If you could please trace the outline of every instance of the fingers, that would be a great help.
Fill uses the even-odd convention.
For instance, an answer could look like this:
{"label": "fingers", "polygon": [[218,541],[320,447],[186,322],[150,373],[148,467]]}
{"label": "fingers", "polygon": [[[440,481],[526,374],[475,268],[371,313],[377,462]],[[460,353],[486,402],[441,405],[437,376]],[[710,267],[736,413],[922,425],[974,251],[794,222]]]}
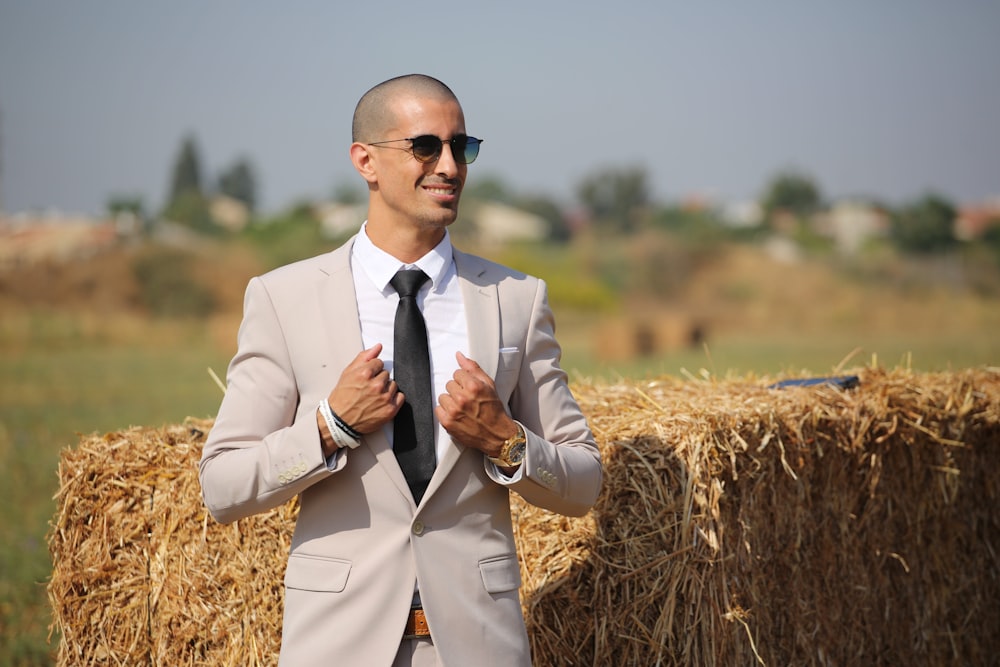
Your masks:
{"label": "fingers", "polygon": [[456,356],[459,366],[445,386],[445,393],[438,397],[438,404],[441,410],[452,419],[459,419],[470,417],[477,419],[485,411],[495,411],[500,404],[493,379],[475,361],[458,352]]}
{"label": "fingers", "polygon": [[342,380],[349,377],[351,382],[367,385],[378,390],[380,383],[385,386],[380,388],[387,388],[389,381],[389,377],[383,362],[378,356],[381,352],[382,344],[376,344],[370,348],[361,351],[342,372]]}
{"label": "fingers", "polygon": [[354,428],[362,433],[369,433],[393,417],[402,405],[405,399],[395,382],[391,378],[379,356],[383,348],[380,343],[361,351],[343,371],[339,381],[328,397],[331,408]]}
{"label": "fingers", "polygon": [[382,350],[382,343],[377,343],[370,348],[361,351],[352,362],[349,366],[360,366],[375,369],[373,375],[383,369],[384,365],[379,356]]}
{"label": "fingers", "polygon": [[503,403],[497,394],[493,380],[475,361],[458,352],[456,356],[459,366],[445,388],[445,393],[439,396],[435,412],[440,423],[456,442],[492,454],[496,452],[498,442],[503,442],[507,436],[500,437],[500,434],[510,432],[510,417],[506,414]]}
{"label": "fingers", "polygon": [[368,360],[373,359],[378,357],[381,352],[383,348],[382,343],[376,343],[370,348],[363,350],[359,353],[358,358],[364,358]]}
{"label": "fingers", "polygon": [[490,397],[495,397],[496,393],[495,384],[492,378],[473,360],[458,352],[456,356],[459,366],[446,386],[446,391],[456,397],[463,396],[472,399]]}
{"label": "fingers", "polygon": [[460,368],[471,372],[478,371],[482,372],[482,370],[478,363],[464,355],[461,351],[455,353]]}

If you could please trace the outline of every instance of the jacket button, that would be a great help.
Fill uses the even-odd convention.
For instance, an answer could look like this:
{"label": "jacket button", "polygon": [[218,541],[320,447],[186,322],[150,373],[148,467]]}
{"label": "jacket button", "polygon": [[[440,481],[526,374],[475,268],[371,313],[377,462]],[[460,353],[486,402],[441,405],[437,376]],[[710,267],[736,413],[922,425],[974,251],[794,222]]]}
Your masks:
{"label": "jacket button", "polygon": [[415,520],[412,526],[412,532],[416,535],[422,535],[425,529],[425,526],[423,522],[419,520]]}

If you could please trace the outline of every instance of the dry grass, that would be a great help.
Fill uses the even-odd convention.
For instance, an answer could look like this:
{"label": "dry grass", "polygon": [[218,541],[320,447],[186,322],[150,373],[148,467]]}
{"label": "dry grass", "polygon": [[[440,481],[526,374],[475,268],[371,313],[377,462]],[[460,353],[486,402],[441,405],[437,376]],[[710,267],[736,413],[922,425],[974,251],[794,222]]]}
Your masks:
{"label": "dry grass", "polygon": [[[670,379],[573,386],[599,440],[606,466],[605,487],[594,511],[579,520],[559,517],[512,500],[525,585],[522,594],[536,665],[698,665],[989,664],[1000,641],[1000,562],[998,558],[1000,475],[995,465],[1000,426],[1000,371],[984,369],[938,374],[863,369],[860,389],[845,391],[825,386],[774,391],[757,378],[699,382]],[[55,564],[49,591],[60,636],[59,664],[274,665],[280,633],[281,583],[295,505],[229,526],[214,524],[201,505],[195,468],[207,423],[192,422],[159,430],[140,429],[88,438],[61,456],[59,506],[48,540]]]}
{"label": "dry grass", "polygon": [[577,393],[602,443],[607,472],[605,488],[596,508],[586,519],[566,522],[567,532],[551,540],[572,550],[573,558],[535,560],[536,526],[547,532],[552,519],[535,509],[516,502],[527,577],[525,600],[537,664],[709,665],[988,664],[1000,639],[1000,563],[998,556],[1000,476],[994,464],[1000,427],[1000,373],[992,370],[930,375],[864,371],[861,389],[846,392],[827,387],[775,391],[753,381],[703,382],[662,381],[578,388]]}
{"label": "dry grass", "polygon": [[226,527],[213,522],[201,505],[196,466],[208,424],[190,420],[186,425],[157,429],[136,429],[83,440],[78,448],[64,452],[60,465],[59,508],[50,535],[55,567],[48,589],[62,636],[58,659],[61,665],[145,664],[166,665],[186,664],[237,665],[271,664],[277,654],[284,565],[296,508],[292,505]]}

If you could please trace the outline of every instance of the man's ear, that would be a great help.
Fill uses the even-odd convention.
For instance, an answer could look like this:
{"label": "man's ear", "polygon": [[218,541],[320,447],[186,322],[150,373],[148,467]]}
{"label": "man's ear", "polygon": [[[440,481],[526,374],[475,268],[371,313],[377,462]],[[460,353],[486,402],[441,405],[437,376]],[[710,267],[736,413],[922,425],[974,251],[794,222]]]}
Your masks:
{"label": "man's ear", "polygon": [[363,178],[371,184],[377,183],[377,175],[372,155],[369,148],[366,144],[355,142],[350,146],[350,158],[355,168]]}

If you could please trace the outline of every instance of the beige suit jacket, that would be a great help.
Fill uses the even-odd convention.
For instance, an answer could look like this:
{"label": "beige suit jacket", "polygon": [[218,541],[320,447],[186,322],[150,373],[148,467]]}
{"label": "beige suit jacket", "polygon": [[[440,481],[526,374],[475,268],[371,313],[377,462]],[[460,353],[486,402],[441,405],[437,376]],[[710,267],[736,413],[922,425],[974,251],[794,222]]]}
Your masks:
{"label": "beige suit jacket", "polygon": [[237,352],[228,370],[228,388],[201,458],[200,476],[205,504],[216,519],[225,523],[279,506],[298,495],[301,506],[285,575],[285,606],[280,664],[296,667],[390,665],[398,648],[416,581],[435,646],[445,666],[530,665],[529,647],[519,600],[520,576],[509,507],[509,489],[538,506],[567,515],[584,515],[596,500],[602,475],[598,449],[562,372],[544,282],[456,250],[455,261],[467,313],[471,355],[495,380],[498,393],[528,434],[522,479],[512,484],[501,480],[480,452],[449,441],[420,506],[416,506],[383,431],[365,436],[357,449],[339,451],[334,470],[329,470],[323,457],[315,417],[317,403],[334,387],[344,367],[363,349],[350,263],[352,240],[332,253],[295,263],[249,281]]}

